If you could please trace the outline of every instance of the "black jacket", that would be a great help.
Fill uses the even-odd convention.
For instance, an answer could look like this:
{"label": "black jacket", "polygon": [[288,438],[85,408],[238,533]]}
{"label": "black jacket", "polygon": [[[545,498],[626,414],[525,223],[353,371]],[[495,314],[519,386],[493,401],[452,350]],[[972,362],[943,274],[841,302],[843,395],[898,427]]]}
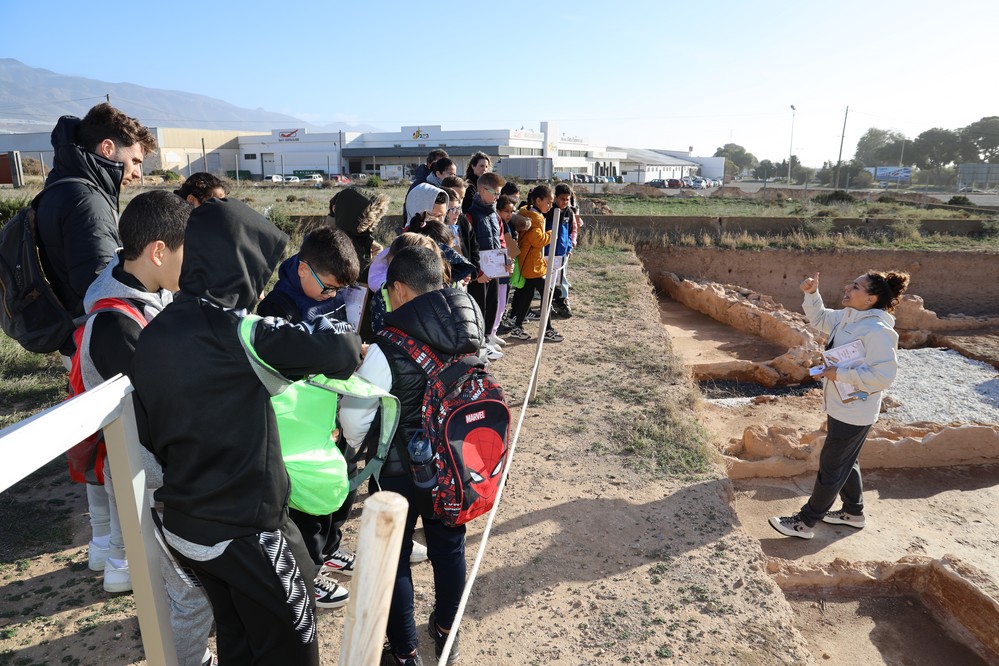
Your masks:
{"label": "black jacket", "polygon": [[[84,178],[92,184],[75,183],[63,184],[44,195],[38,205],[37,216],[40,252],[43,267],[59,299],[73,316],[83,315],[83,297],[96,276],[110,261],[120,243],[117,226],[120,186],[124,172],[124,164],[101,157],[76,144],[76,132],[81,120],[72,116],[62,116],[51,134],[55,164],[47,179],[46,185],[67,177]],[[71,337],[61,351],[71,353],[73,348]]]}
{"label": "black jacket", "polygon": [[[241,311],[254,305],[281,257],[288,238],[263,217],[238,200],[208,200],[191,214],[185,237],[185,253],[178,296],[140,335],[132,366],[140,441],[158,457],[164,467],[164,484],[155,497],[164,503],[164,526],[187,541],[206,545],[278,528],[283,522],[289,494],[289,480],[283,464],[275,417],[270,398],[247,359],[237,335]],[[291,379],[318,372],[342,379],[351,375],[360,360],[357,336],[317,332],[307,324],[294,325],[282,320],[264,319],[257,327],[253,344],[261,359]]]}
{"label": "black jacket", "polygon": [[[444,358],[477,353],[482,344],[484,336],[484,325],[481,313],[467,293],[459,289],[448,288],[419,296],[386,316],[385,323],[428,345]],[[407,474],[408,457],[407,446],[411,435],[421,428],[422,402],[427,383],[426,376],[406,352],[384,338],[377,336],[375,342],[385,355],[392,373],[392,386],[390,392],[400,399],[400,421],[391,448],[381,472],[382,476],[398,476]],[[380,429],[377,415],[364,442],[369,453]]]}

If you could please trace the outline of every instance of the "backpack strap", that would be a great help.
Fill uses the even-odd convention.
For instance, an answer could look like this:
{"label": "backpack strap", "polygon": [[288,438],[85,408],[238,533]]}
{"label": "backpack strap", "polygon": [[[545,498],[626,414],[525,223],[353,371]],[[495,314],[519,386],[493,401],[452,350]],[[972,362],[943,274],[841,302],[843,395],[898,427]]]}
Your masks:
{"label": "backpack strap", "polygon": [[[379,399],[381,414],[378,444],[373,457],[357,475],[350,480],[350,490],[355,490],[371,476],[377,478],[388,454],[392,441],[400,419],[400,404],[397,397],[380,388],[364,378],[355,374],[348,378],[341,380],[328,377],[324,375],[316,375],[299,381],[311,386],[332,392],[342,396],[364,399]],[[238,337],[251,366],[263,385],[273,397],[284,391],[292,382],[260,358],[252,344],[255,327],[262,317],[248,313],[240,322]]]}
{"label": "backpack strap", "polygon": [[408,335],[401,330],[391,326],[385,326],[378,334],[404,351],[429,377],[433,377],[443,369],[447,363],[437,355],[435,351],[428,345]]}

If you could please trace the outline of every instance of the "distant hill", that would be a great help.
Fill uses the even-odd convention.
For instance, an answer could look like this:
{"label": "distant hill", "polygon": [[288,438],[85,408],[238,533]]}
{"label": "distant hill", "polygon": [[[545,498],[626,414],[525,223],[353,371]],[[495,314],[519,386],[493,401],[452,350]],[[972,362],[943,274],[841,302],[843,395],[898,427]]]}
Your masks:
{"label": "distant hill", "polygon": [[221,100],[202,95],[150,88],[128,83],[111,83],[80,77],[63,75],[44,69],[31,67],[12,58],[0,58],[0,133],[50,131],[60,115],[84,116],[91,107],[110,95],[112,104],[126,113],[139,119],[147,126],[216,129],[235,129],[265,131],[278,128],[305,127],[311,132],[357,131],[381,131],[374,126],[343,124],[316,126],[289,115],[238,107]]}

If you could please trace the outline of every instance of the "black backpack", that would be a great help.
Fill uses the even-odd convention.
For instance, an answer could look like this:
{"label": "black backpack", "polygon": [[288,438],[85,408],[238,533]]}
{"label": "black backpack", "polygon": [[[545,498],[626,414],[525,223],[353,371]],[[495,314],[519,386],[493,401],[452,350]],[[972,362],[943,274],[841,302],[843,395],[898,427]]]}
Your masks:
{"label": "black backpack", "polygon": [[36,209],[42,195],[51,188],[64,183],[78,182],[94,187],[89,181],[81,178],[64,178],[48,185],[34,198],[29,206],[22,209],[9,220],[0,232],[0,319],[0,328],[29,352],[44,353],[56,351],[72,334],[76,327],[74,319],[57,297],[42,268],[38,245]]}

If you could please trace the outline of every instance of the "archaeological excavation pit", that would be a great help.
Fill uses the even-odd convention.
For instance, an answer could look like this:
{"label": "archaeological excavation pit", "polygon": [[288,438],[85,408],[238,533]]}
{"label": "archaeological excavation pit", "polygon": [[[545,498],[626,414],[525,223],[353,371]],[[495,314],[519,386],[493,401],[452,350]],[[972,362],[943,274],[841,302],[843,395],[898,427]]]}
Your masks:
{"label": "archaeological excavation pit", "polygon": [[[861,457],[868,525],[862,530],[819,523],[814,540],[788,539],[769,528],[767,517],[795,513],[808,497],[818,464],[825,424],[821,392],[806,374],[824,343],[800,312],[801,293],[784,287],[780,299],[740,285],[738,274],[731,282],[716,282],[666,271],[660,258],[642,257],[660,299],[661,319],[676,350],[703,389],[702,417],[734,486],[733,510],[743,530],[759,540],[770,571],[797,616],[796,626],[818,662],[860,664],[999,664],[999,520],[993,510],[999,499],[999,315],[979,310],[970,316],[955,311],[942,316],[925,307],[917,289],[896,311],[900,342],[899,392],[886,391],[888,408],[869,436]],[[917,367],[936,379],[915,396],[902,387],[905,367]],[[812,265],[781,272],[783,282],[796,284]]]}

